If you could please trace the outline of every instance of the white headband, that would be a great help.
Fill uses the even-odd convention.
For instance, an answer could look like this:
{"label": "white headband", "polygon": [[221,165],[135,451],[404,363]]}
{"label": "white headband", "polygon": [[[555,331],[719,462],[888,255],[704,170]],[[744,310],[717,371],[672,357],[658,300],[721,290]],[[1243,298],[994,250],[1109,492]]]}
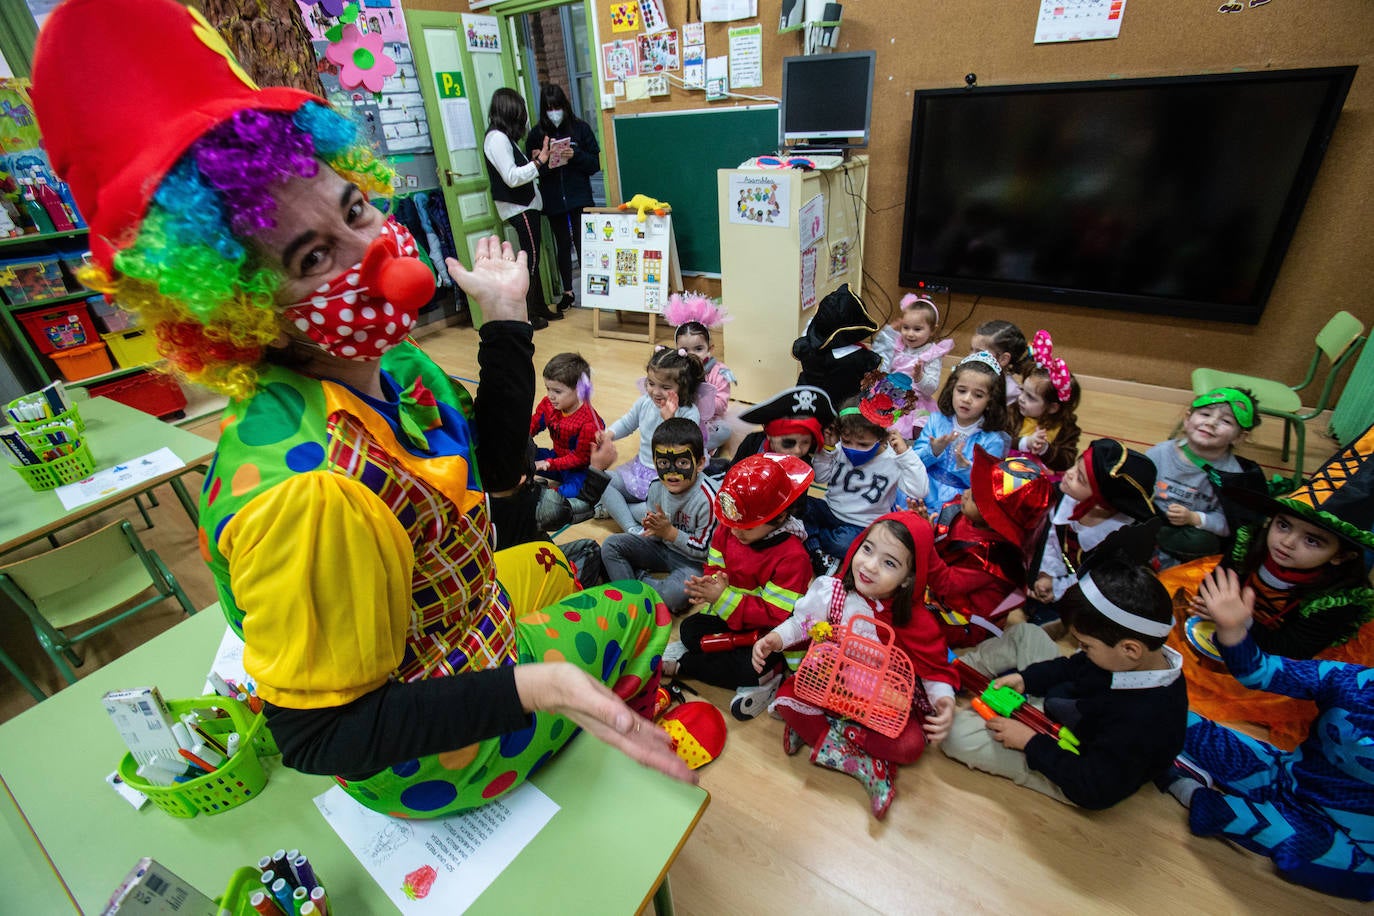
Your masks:
{"label": "white headband", "polygon": [[1084,574],[1077,582],[1085,599],[1098,611],[1113,622],[1134,632],[1149,636],[1160,637],[1168,636],[1173,627],[1172,621],[1166,622],[1151,620],[1123,609],[1106,597],[1093,581],[1090,574]]}
{"label": "white headband", "polygon": [[988,366],[993,370],[996,375],[1000,377],[1002,373],[1002,368],[997,360],[993,355],[986,351],[981,350],[967,356],[960,361],[959,365],[972,362],[978,362]]}

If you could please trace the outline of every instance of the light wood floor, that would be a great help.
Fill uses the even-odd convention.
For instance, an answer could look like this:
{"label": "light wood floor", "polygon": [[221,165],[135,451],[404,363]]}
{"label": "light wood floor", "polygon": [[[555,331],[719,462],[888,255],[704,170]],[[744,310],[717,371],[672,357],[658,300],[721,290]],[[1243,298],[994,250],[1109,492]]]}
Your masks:
{"label": "light wood floor", "polygon": [[[1268,861],[1216,840],[1198,839],[1187,832],[1184,809],[1150,787],[1106,812],[1083,812],[954,763],[936,751],[899,773],[897,798],[885,823],[872,820],[860,783],[781,752],[781,723],[765,716],[743,724],[727,717],[731,733],[722,757],[699,772],[713,801],[670,873],[678,912],[686,916],[801,911],[844,913],[963,912],[1092,913],[1366,912],[1275,878]],[[632,403],[650,348],[645,344],[592,338],[590,312],[579,311],[536,335],[536,368],[559,350],[578,350],[594,365],[595,405],[611,421]],[[1079,420],[1089,436],[1117,436],[1143,448],[1166,437],[1181,415],[1179,404],[1087,391]],[[141,537],[167,561],[198,607],[215,601],[213,583],[197,552],[194,530],[169,490],[164,489],[150,532],[136,521]],[[91,641],[83,674],[178,622],[180,615],[169,607],[137,618]],[[62,683],[15,608],[0,603],[0,642],[45,689],[56,690]],[[476,378],[476,334],[470,329],[447,329],[423,341],[441,365],[460,377]],[[0,671],[0,722],[34,703],[6,673]],[[1279,428],[1264,428],[1244,453],[1277,470]],[[1314,420],[1309,431],[1310,469],[1334,449]],[[588,522],[564,534],[600,536],[610,531],[608,522]],[[63,535],[64,541],[119,516],[113,511]],[[727,709],[729,692],[703,687],[702,694]],[[217,423],[209,419],[192,429],[210,438],[217,437]],[[633,455],[634,437],[619,444],[624,458]],[[129,504],[123,514],[138,518]]]}

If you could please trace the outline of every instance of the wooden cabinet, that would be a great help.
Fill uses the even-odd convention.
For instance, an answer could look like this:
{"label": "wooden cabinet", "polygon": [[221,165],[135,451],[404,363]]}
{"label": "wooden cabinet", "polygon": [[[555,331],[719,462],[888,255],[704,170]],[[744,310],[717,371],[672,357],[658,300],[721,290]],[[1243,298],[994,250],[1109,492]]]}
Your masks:
{"label": "wooden cabinet", "polygon": [[[726,351],[722,358],[738,377],[734,397],[745,402],[758,402],[794,384],[800,368],[791,355],[791,343],[803,332],[821,298],[847,281],[854,293],[862,295],[862,263],[868,156],[856,156],[829,169],[721,169],[718,174],[722,301],[732,318],[724,330]],[[804,274],[811,278],[804,297]]]}

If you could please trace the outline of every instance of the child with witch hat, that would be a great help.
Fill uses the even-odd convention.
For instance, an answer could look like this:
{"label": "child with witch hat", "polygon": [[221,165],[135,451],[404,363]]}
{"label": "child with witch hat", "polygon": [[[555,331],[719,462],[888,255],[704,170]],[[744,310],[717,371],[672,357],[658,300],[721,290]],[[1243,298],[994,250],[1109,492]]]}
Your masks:
{"label": "child with witch hat", "polygon": [[1317,711],[1312,702],[1246,689],[1226,669],[1214,640],[1214,628],[1207,616],[1207,601],[1196,598],[1200,584],[1219,567],[1234,570],[1244,588],[1255,595],[1251,637],[1261,652],[1293,659],[1320,659],[1374,666],[1374,592],[1369,583],[1368,553],[1374,545],[1374,426],[1326,462],[1303,487],[1277,499],[1248,490],[1227,490],[1225,496],[1268,517],[1264,525],[1241,528],[1230,555],[1193,561],[1162,572],[1159,577],[1172,594],[1181,624],[1170,641],[1182,654],[1193,709],[1202,715],[1222,721],[1253,723],[1269,727],[1271,743],[1290,750],[1307,734]]}

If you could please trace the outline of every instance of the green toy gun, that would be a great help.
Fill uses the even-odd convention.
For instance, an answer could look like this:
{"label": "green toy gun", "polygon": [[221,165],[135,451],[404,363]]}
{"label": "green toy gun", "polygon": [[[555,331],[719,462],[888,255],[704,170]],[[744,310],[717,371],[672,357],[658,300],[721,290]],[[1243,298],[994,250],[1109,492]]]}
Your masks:
{"label": "green toy gun", "polygon": [[960,676],[961,686],[973,692],[982,691],[972,701],[972,707],[983,719],[990,720],[996,717],[1012,718],[1028,726],[1037,733],[1051,737],[1063,749],[1075,755],[1079,754],[1079,741],[1070,729],[1053,721],[1040,710],[1028,702],[1025,696],[1009,686],[993,686],[990,678],[956,657],[953,662]]}

